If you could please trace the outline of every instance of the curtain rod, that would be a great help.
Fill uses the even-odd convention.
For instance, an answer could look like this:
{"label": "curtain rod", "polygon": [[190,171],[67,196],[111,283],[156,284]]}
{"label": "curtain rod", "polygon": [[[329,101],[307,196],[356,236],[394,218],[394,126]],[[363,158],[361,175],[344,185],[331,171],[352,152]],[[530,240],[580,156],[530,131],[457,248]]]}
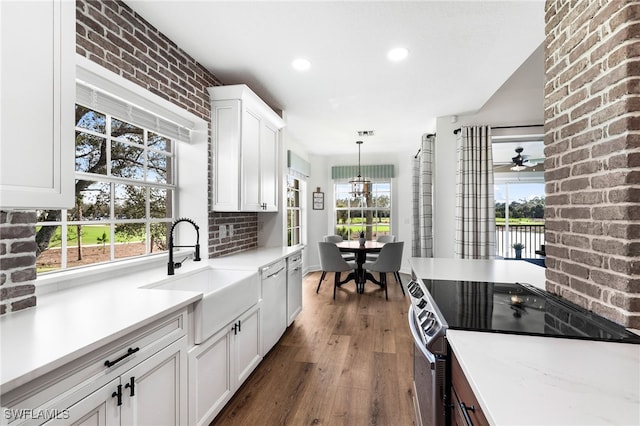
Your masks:
{"label": "curtain rod", "polygon": [[[519,128],[538,127],[542,127],[545,125],[543,124],[535,124],[531,125],[525,125],[505,126],[500,126],[490,127],[493,129],[506,129]],[[454,135],[460,132],[462,128],[458,128],[453,131]]]}
{"label": "curtain rod", "polygon": [[[421,148],[420,147],[414,157],[414,159],[417,159],[421,152]],[[427,138],[430,137],[434,137],[437,135],[434,133],[432,134],[427,134],[423,136],[426,136]]]}

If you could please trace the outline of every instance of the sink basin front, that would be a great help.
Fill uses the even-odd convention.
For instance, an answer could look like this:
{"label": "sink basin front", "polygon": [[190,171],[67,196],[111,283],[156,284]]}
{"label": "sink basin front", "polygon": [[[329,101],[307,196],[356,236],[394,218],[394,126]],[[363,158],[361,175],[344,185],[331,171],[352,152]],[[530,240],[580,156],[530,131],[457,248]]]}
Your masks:
{"label": "sink basin front", "polygon": [[202,300],[196,302],[194,311],[195,321],[195,343],[200,344],[235,318],[259,301],[260,295],[259,277],[257,271],[214,269],[206,269],[196,273],[180,277],[151,288],[155,289],[199,292],[203,294]]}

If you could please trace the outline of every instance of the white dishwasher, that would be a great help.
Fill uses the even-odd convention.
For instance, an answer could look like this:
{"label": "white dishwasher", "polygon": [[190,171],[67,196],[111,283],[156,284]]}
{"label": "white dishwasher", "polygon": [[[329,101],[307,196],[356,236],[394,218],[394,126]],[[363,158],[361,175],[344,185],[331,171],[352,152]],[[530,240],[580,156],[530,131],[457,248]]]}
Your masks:
{"label": "white dishwasher", "polygon": [[262,342],[262,356],[266,355],[279,339],[285,331],[287,323],[287,299],[286,264],[284,259],[261,268],[262,296],[261,318]]}

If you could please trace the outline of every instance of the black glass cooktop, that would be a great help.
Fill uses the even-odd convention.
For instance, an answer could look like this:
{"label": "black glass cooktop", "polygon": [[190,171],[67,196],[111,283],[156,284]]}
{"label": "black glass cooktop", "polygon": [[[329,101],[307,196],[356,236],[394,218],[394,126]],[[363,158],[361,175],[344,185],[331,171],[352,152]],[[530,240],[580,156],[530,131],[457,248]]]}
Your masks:
{"label": "black glass cooktop", "polygon": [[449,328],[456,329],[572,338],[593,340],[614,341],[640,344],[640,337],[630,332],[623,327],[585,309],[545,291],[524,283],[502,283],[422,279]]}

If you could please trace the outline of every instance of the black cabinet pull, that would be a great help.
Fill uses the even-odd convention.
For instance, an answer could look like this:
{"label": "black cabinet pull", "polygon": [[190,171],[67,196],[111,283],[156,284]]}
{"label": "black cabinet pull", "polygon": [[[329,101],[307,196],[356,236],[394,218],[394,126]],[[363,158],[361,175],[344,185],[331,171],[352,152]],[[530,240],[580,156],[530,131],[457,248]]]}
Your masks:
{"label": "black cabinet pull", "polygon": [[237,329],[237,324],[234,323],[233,327],[232,328],[233,332],[234,330],[234,335],[237,335],[238,330]]}
{"label": "black cabinet pull", "polygon": [[128,349],[126,354],[125,354],[113,361],[106,360],[104,364],[107,367],[111,367],[126,358],[135,353],[139,351],[141,349],[138,347],[134,348],[130,348]]}
{"label": "black cabinet pull", "polygon": [[117,406],[121,406],[122,404],[122,385],[118,385],[117,387],[117,391],[112,393],[112,397],[117,397]]}
{"label": "black cabinet pull", "polygon": [[465,419],[466,424],[470,426],[473,426],[473,423],[468,413],[468,411],[475,412],[475,406],[471,405],[472,406],[468,406],[464,403],[460,401],[460,406],[462,410],[463,415]]}
{"label": "black cabinet pull", "polygon": [[135,378],[133,375],[130,379],[129,384],[128,382],[125,386],[125,390],[127,388],[130,388],[130,397],[133,397],[135,394]]}
{"label": "black cabinet pull", "polygon": [[241,320],[239,320],[238,323],[238,332],[241,332]]}

